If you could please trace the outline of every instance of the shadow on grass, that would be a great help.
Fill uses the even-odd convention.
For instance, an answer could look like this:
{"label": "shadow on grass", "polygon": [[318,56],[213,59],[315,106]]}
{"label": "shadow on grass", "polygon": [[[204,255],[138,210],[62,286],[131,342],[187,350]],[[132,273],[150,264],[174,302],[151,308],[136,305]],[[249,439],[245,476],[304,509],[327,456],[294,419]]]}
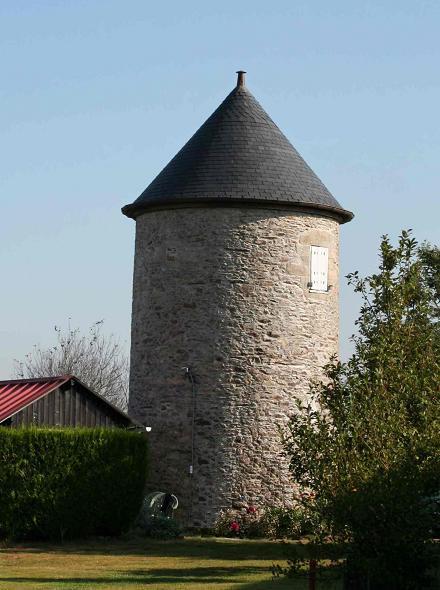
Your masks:
{"label": "shadow on grass", "polygon": [[41,542],[35,543],[25,543],[7,546],[0,550],[3,554],[11,552],[28,553],[43,553],[89,555],[128,556],[153,557],[185,557],[209,559],[222,559],[235,561],[246,560],[287,560],[293,544],[281,541],[219,539],[221,538],[196,538],[188,537],[180,540],[162,541],[143,538],[138,538],[134,540],[111,540],[107,539],[81,542],[67,542],[63,544],[57,544]]}
{"label": "shadow on grass", "polygon": [[[173,588],[177,584],[190,584],[195,585],[200,584],[201,588],[207,584],[238,584],[247,590],[257,590],[267,588],[270,580],[253,583],[246,583],[250,575],[270,573],[267,567],[244,567],[240,568],[216,567],[202,567],[189,569],[173,569],[169,568],[137,570],[121,572],[115,576],[107,577],[67,577],[63,578],[45,577],[0,577],[0,582],[17,583],[29,583],[54,584],[58,586],[66,584],[73,589],[78,585],[90,584],[93,588],[102,585],[109,587],[114,586],[137,585],[141,584],[146,586],[156,584],[166,584]],[[275,582],[275,587],[280,585]]]}
{"label": "shadow on grass", "polygon": [[[189,537],[179,540],[161,541],[142,538],[117,540],[99,539],[87,542],[67,543],[63,545],[56,545],[47,543],[25,544],[4,548],[0,553],[20,553],[37,555],[41,553],[71,556],[75,555],[92,557],[97,556],[119,557],[128,556],[151,558],[175,558],[223,560],[227,562],[224,567],[203,565],[184,569],[155,567],[120,571],[117,567],[104,577],[0,577],[0,583],[25,583],[29,588],[33,584],[42,584],[49,589],[53,585],[58,588],[65,587],[71,589],[88,587],[92,588],[107,587],[128,587],[132,585],[147,586],[161,584],[172,589],[178,584],[186,584],[203,589],[207,584],[226,584],[232,588],[236,585],[242,590],[258,590],[279,589],[300,590],[307,589],[308,583],[306,579],[272,578],[267,563],[285,563],[293,553],[307,559],[310,549],[306,544],[278,541]],[[260,581],[249,581],[250,576],[266,577]],[[340,585],[325,585],[326,588],[340,588]],[[260,560],[265,560],[265,564],[257,565]],[[253,561],[253,565],[240,562]],[[323,551],[328,551],[328,547],[323,547]]]}
{"label": "shadow on grass", "polygon": [[[62,578],[48,577],[0,577],[0,583],[44,584],[49,590],[52,584],[58,588],[65,586],[72,590],[83,588],[85,584],[93,588],[99,588],[99,586],[124,588],[133,585],[140,585],[145,586],[161,584],[168,586],[172,589],[178,584],[186,584],[203,589],[209,584],[227,584],[231,588],[236,586],[243,590],[305,590],[309,587],[307,577],[296,579],[291,579],[284,577],[273,579],[267,566],[250,566],[248,567],[201,567],[185,569],[169,568],[135,569],[123,572],[118,572],[114,575],[106,577],[66,577]],[[322,579],[317,586],[331,590],[337,590],[341,588],[340,582],[334,579]],[[257,581],[249,581],[249,576],[264,575],[266,579]]]}

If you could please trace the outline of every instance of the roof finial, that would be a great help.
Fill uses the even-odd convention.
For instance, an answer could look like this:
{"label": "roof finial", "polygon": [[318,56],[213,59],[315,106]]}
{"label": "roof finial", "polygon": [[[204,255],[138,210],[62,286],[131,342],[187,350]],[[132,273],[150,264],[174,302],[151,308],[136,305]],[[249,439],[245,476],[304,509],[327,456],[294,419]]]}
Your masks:
{"label": "roof finial", "polygon": [[245,76],[246,72],[241,70],[240,70],[236,72],[238,74],[237,81],[237,87],[244,87],[245,85]]}

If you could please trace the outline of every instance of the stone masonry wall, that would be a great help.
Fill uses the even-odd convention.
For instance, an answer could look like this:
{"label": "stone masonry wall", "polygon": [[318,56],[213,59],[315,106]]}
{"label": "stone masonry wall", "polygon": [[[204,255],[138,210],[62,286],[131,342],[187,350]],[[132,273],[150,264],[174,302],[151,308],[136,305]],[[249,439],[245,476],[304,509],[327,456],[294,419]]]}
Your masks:
{"label": "stone masonry wall", "polygon": [[[338,349],[338,251],[339,225],[336,220],[293,210],[247,207],[204,207],[148,212],[137,219],[133,301],[130,392],[130,413],[153,428],[150,437],[152,467],[149,490],[171,491],[181,499],[181,515],[191,526],[211,526],[220,509],[245,504],[260,506],[287,503],[292,495],[292,483],[282,451],[278,427],[283,426],[293,410],[295,397],[306,398],[310,380],[321,376],[321,368]],[[310,245],[329,247],[329,292],[311,293],[309,287]],[[184,367],[190,367],[196,378],[195,389],[185,374]]]}

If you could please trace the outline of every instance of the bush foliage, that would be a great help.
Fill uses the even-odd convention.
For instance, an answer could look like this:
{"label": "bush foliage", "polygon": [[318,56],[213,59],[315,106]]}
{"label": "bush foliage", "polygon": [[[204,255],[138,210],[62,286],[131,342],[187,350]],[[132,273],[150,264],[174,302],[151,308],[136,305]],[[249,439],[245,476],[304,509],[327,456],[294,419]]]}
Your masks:
{"label": "bush foliage", "polygon": [[145,536],[157,539],[172,539],[182,537],[182,529],[179,523],[174,518],[161,515],[149,515],[137,520],[136,525],[136,531]]}
{"label": "bush foliage", "polygon": [[129,528],[141,505],[145,483],[147,464],[147,441],[143,435],[116,429],[66,429],[34,428],[12,429],[0,428],[0,535],[14,538],[61,538],[84,537],[90,535],[117,535]]}
{"label": "bush foliage", "polygon": [[225,510],[220,513],[213,528],[213,532],[216,536],[229,537],[263,538],[280,539],[298,539],[313,532],[316,526],[312,519],[314,515],[299,505],[295,507],[272,507],[262,508],[248,507],[240,510],[236,509]]}
{"label": "bush foliage", "polygon": [[438,272],[426,273],[426,266],[430,260],[408,232],[403,232],[396,248],[385,236],[381,243],[379,272],[363,280],[355,272],[348,278],[362,299],[354,353],[347,363],[333,362],[326,367],[326,382],[313,386],[309,403],[299,404],[298,413],[291,418],[286,445],[295,481],[314,493],[314,507],[325,526],[335,537],[350,542],[347,579],[353,579],[353,588],[362,579],[368,579],[371,590],[412,590],[430,587],[429,572],[434,564],[431,541],[437,524],[433,501],[440,489],[440,349]]}

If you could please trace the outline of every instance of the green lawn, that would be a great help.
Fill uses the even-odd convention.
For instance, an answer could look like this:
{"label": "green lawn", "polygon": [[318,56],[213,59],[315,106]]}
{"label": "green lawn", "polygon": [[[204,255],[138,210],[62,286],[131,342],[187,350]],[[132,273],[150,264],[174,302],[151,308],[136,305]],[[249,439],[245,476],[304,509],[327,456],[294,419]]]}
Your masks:
{"label": "green lawn", "polygon": [[[289,550],[289,544],[279,542],[191,537],[180,540],[172,541],[135,540],[105,541],[63,545],[33,544],[3,546],[0,551],[0,590],[46,590],[112,589],[187,590],[192,589],[205,590],[304,590],[308,587],[306,580],[273,579],[269,567],[274,563],[285,564]],[[320,583],[317,588],[339,589],[341,585]]]}

